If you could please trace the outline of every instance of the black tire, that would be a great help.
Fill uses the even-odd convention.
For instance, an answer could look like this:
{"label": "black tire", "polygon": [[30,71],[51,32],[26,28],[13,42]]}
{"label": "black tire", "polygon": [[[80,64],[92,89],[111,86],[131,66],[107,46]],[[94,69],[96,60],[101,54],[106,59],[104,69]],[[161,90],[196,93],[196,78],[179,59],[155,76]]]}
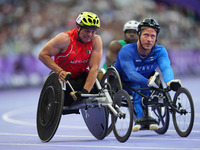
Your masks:
{"label": "black tire", "polygon": [[[103,88],[106,86],[106,88],[107,88],[112,99],[113,99],[115,94],[120,90],[122,89],[122,86],[120,77],[116,69],[112,66],[110,67],[109,67],[107,71],[103,76],[100,83]],[[110,113],[108,113],[108,128],[106,136],[108,136],[111,132],[113,128],[112,127],[112,122]]]}
{"label": "black tire", "polygon": [[117,71],[114,67],[109,67],[107,71],[103,76],[100,83],[102,87],[109,85],[108,86],[110,87],[107,87],[109,91],[109,93],[112,99],[113,97],[118,91],[122,89],[122,85],[120,77]]}
{"label": "black tire", "polygon": [[115,95],[113,103],[114,105],[115,110],[117,110],[117,105],[120,109],[120,110],[124,112],[126,114],[122,117],[116,117],[113,113],[111,117],[112,119],[112,121],[113,131],[116,138],[119,142],[126,142],[130,136],[132,131],[133,123],[133,106],[131,101],[130,98],[129,94],[124,90],[119,90]]}
{"label": "black tire", "polygon": [[181,87],[176,92],[174,96],[173,103],[174,107],[175,105],[177,109],[181,111],[181,113],[177,113],[176,111],[173,111],[172,115],[173,119],[173,121],[175,129],[179,136],[184,137],[186,137],[191,133],[193,126],[195,114],[194,116],[194,107],[192,97],[189,91],[185,88]]}
{"label": "black tire", "polygon": [[64,93],[61,87],[61,85],[59,81],[58,80],[58,75],[55,73],[51,73],[46,80],[43,86],[40,96],[38,104],[37,113],[37,129],[38,135],[42,142],[47,142],[51,140],[55,133],[58,127],[61,117],[63,109],[64,97]]}
{"label": "black tire", "polygon": [[169,113],[169,109],[168,106],[155,106],[157,107],[152,107],[152,112],[155,119],[157,119],[159,127],[159,129],[158,130],[154,130],[156,133],[161,134],[165,134],[167,131],[169,127],[170,117]]}

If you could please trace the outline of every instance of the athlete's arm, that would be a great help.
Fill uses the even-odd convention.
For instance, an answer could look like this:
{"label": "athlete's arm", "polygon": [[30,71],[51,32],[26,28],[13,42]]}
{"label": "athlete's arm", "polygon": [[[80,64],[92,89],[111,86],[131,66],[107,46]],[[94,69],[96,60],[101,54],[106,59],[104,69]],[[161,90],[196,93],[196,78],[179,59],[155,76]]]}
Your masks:
{"label": "athlete's arm", "polygon": [[85,83],[84,88],[85,89],[89,92],[90,92],[95,83],[99,68],[102,56],[103,51],[102,46],[102,40],[100,36],[99,35],[95,35],[92,42],[93,42],[93,48],[91,56],[89,62],[89,67],[90,69]]}
{"label": "athlete's arm", "polygon": [[133,54],[131,50],[131,52],[127,52],[125,48],[127,47],[125,45],[120,51],[118,55],[119,58],[117,59],[120,59],[120,64],[122,69],[126,76],[128,81],[135,83],[137,83],[143,86],[147,86],[148,82],[148,79],[146,78],[136,71],[136,69],[135,65],[133,61],[134,54]]}
{"label": "athlete's arm", "polygon": [[62,68],[59,67],[54,61],[51,57],[56,55],[60,53],[64,53],[65,51],[68,47],[70,43],[70,37],[65,33],[61,33],[59,34],[48,42],[44,47],[39,54],[38,59],[39,57],[40,61],[44,63],[48,68],[57,73],[59,73],[61,74],[59,74],[62,79],[64,79],[66,75],[66,72],[63,71],[61,72]]}
{"label": "athlete's arm", "polygon": [[163,76],[165,83],[168,85],[170,81],[174,79],[174,76],[173,71],[170,65],[170,61],[166,50],[165,47],[160,53],[160,55],[158,59],[158,64]]}
{"label": "athlete's arm", "polygon": [[109,45],[108,45],[106,57],[106,64],[108,69],[109,65],[111,65],[115,60],[116,62],[118,52],[119,52],[122,46],[121,45],[117,40],[113,40],[115,41],[111,41]]}

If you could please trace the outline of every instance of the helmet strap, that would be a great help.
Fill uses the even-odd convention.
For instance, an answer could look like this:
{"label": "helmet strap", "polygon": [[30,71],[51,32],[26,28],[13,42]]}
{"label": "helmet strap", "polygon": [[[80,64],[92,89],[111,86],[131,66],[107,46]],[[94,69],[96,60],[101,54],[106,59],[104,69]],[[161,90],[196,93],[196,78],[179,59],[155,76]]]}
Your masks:
{"label": "helmet strap", "polygon": [[139,39],[138,37],[138,39],[141,46],[144,50],[146,50],[143,46],[140,39],[141,37],[141,30],[138,34]]}
{"label": "helmet strap", "polygon": [[82,28],[84,27],[80,26],[80,29],[77,33],[77,39],[79,42],[84,43],[81,39],[79,35],[81,30],[82,30]]}

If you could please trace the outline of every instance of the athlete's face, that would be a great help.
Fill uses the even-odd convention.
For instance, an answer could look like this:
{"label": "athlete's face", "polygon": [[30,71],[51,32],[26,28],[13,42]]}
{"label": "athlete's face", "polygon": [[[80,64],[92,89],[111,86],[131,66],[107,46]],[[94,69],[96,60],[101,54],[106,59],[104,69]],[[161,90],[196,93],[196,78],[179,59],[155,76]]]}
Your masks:
{"label": "athlete's face", "polygon": [[149,50],[151,50],[154,45],[155,45],[157,33],[156,32],[153,28],[144,28],[141,33],[140,39],[141,41],[141,43],[144,49]]}
{"label": "athlete's face", "polygon": [[137,31],[132,29],[128,29],[128,31],[127,29],[124,35],[125,35],[125,40],[127,43],[131,43],[136,42],[138,38],[137,33]]}
{"label": "athlete's face", "polygon": [[86,27],[88,28],[85,27],[83,28],[82,28],[81,32],[80,30],[79,36],[82,41],[82,42],[87,43],[91,41],[95,34],[97,30],[97,29]]}

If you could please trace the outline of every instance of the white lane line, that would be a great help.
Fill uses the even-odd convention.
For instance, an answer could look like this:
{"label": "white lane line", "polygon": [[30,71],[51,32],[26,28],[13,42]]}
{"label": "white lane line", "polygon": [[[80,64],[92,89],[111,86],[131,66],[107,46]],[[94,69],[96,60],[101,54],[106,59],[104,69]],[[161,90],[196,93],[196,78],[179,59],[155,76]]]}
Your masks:
{"label": "white lane line", "polygon": [[27,113],[33,110],[29,109],[31,108],[26,108],[24,109],[18,109],[10,111],[7,112],[2,115],[2,119],[7,122],[20,125],[35,126],[35,124],[29,122],[17,120],[12,118],[12,117],[22,114]]}
{"label": "white lane line", "polygon": [[[46,147],[70,147],[75,148],[73,147],[86,148],[98,148],[103,149],[101,148],[117,149],[124,149],[122,150],[127,149],[155,149],[153,150],[157,149],[162,150],[160,149],[171,150],[184,150],[187,148],[180,148],[170,147],[172,148],[166,147],[142,147],[126,146],[118,146],[120,145],[113,146],[109,146],[103,145],[105,146],[95,145],[76,145],[78,144],[74,145],[72,145],[66,144],[68,145],[58,144],[35,144],[19,143],[0,143],[0,145],[13,146],[29,146]],[[194,150],[199,150],[199,148],[191,148]]]}
{"label": "white lane line", "polygon": [[[165,141],[195,141],[199,142],[200,141],[200,137],[198,138],[188,138],[190,137],[186,138],[176,137],[164,138],[167,136],[162,136],[162,139],[161,136],[158,135],[157,137],[153,136],[155,137],[143,137],[145,136],[140,137],[136,137],[130,136],[129,140],[130,139],[137,139],[150,140],[154,140],[158,141],[156,140]],[[94,138],[91,134],[91,136],[73,135],[55,135],[55,137],[64,138],[90,138],[94,139]],[[0,133],[0,135],[7,136],[21,136],[36,137],[39,135],[35,134],[28,134],[12,133]],[[113,136],[109,136],[105,137],[105,139],[115,139],[115,137]]]}
{"label": "white lane line", "polygon": [[[35,122],[25,121],[14,119],[13,120],[14,116],[15,116],[28,113],[31,112],[32,112],[34,111],[29,108],[24,108],[26,109],[22,108],[24,109],[18,109],[9,111],[3,114],[2,117],[3,120],[10,123],[19,125],[32,126],[36,127],[36,123]],[[78,129],[87,129],[87,127],[71,125],[61,125],[58,127],[63,128]]]}
{"label": "white lane line", "polygon": [[[23,114],[30,113],[34,111],[32,107],[30,108],[26,107],[26,108],[17,109],[13,110],[7,112],[2,115],[2,119],[7,122],[20,125],[32,126],[36,127],[36,123],[31,122],[14,119],[12,118],[15,116]],[[78,129],[87,129],[87,127],[86,126],[82,127],[84,126],[68,125],[60,125],[59,128],[63,128]],[[194,125],[199,125],[200,123],[198,122],[194,122]],[[192,130],[192,132],[200,132],[200,130]],[[197,113],[194,115],[199,116],[200,116],[200,113]],[[174,131],[173,132],[176,130],[168,130],[170,132]],[[172,122],[169,124],[173,126]]]}

